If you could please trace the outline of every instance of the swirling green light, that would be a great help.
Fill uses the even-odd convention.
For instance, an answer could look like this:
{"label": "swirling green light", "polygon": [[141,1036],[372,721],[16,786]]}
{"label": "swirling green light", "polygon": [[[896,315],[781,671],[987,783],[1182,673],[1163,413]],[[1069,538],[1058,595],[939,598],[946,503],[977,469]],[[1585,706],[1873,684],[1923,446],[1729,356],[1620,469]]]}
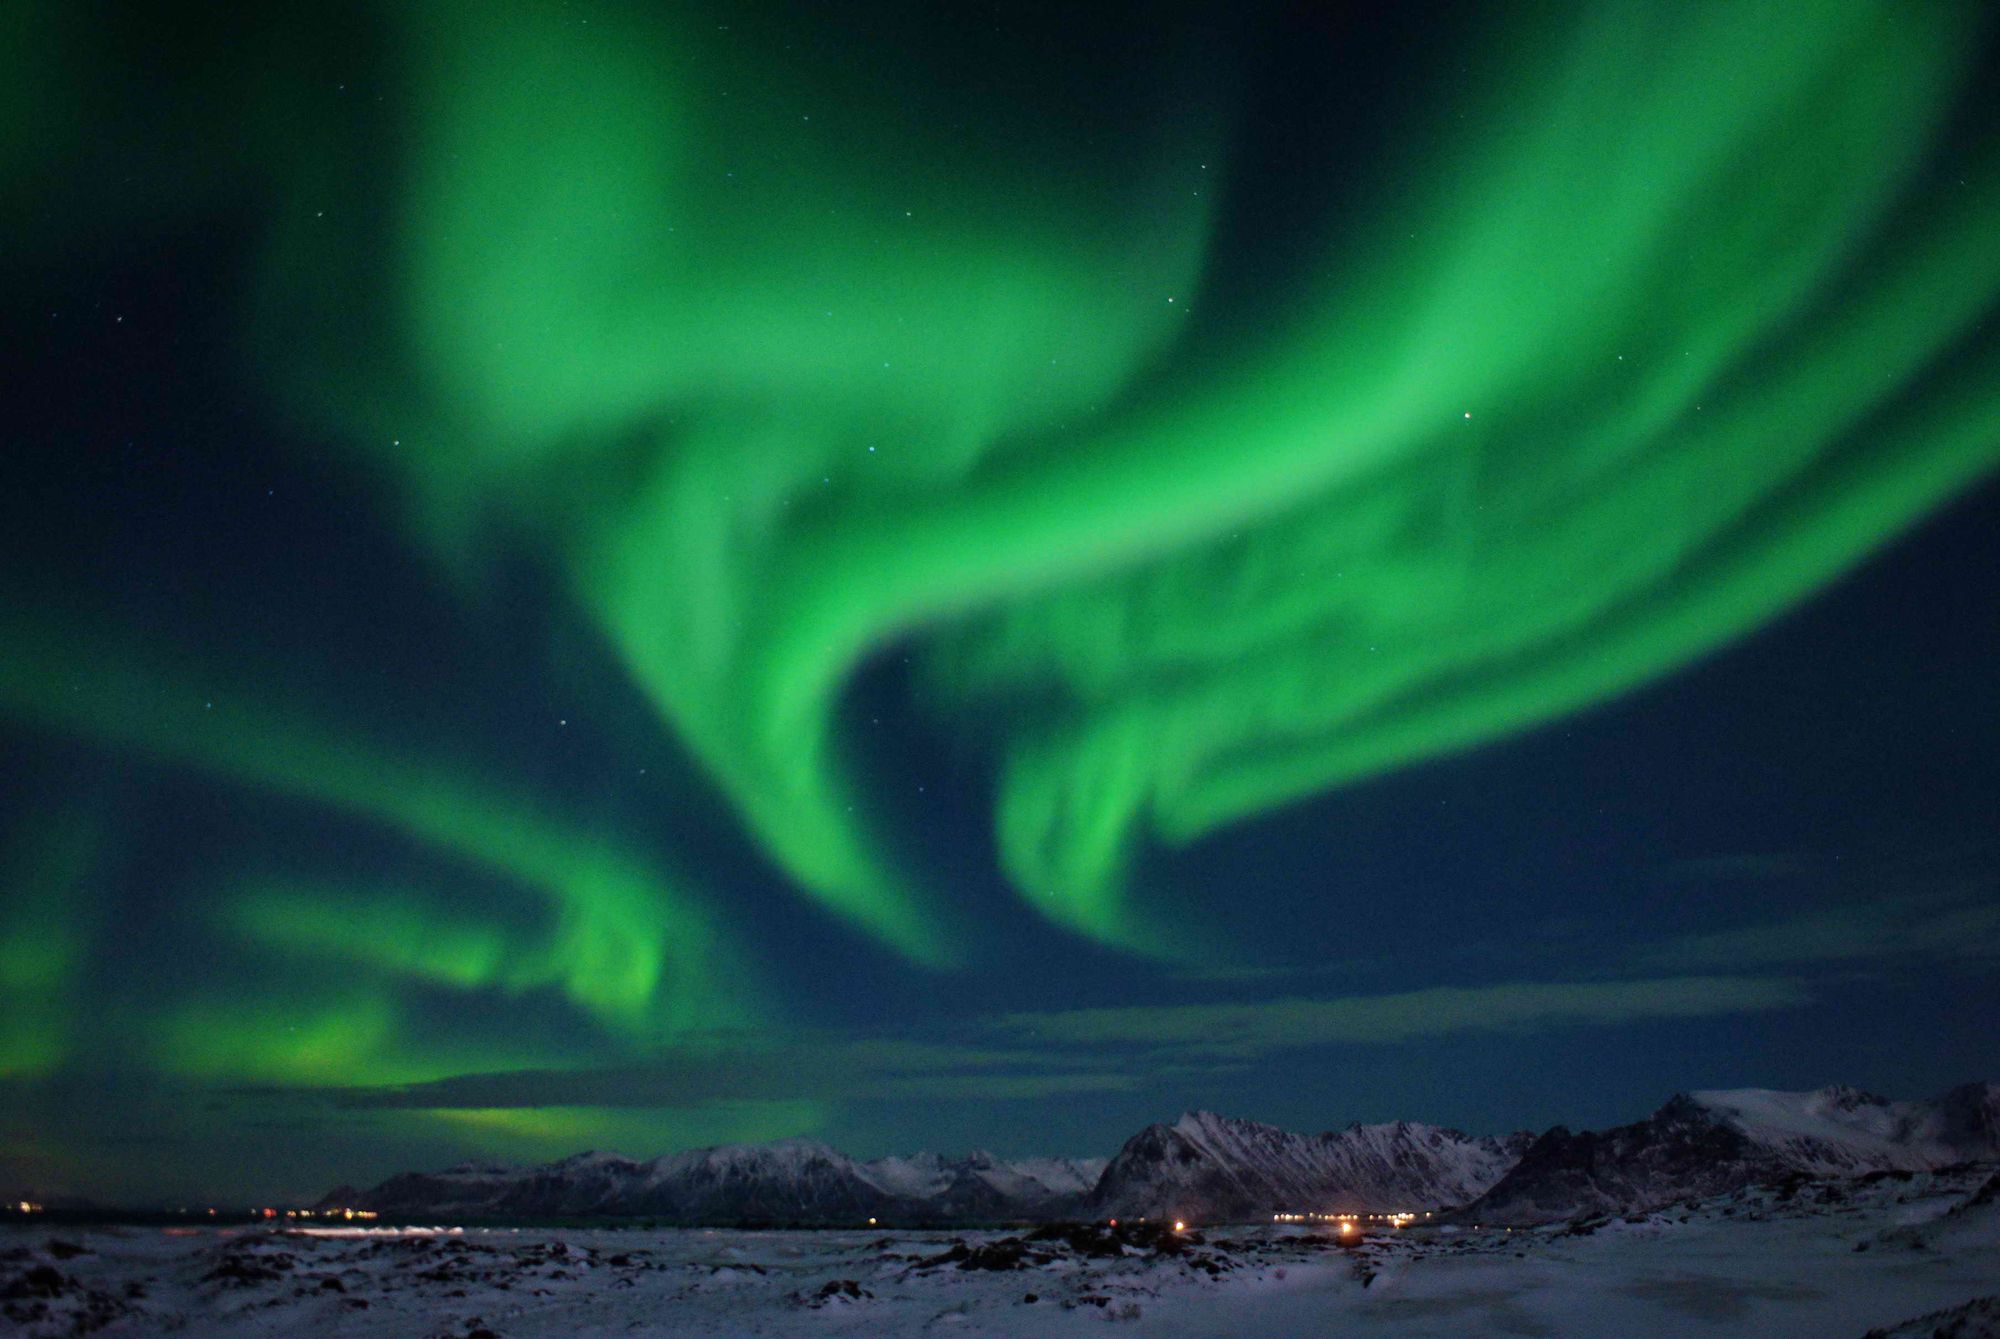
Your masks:
{"label": "swirling green light", "polygon": [[79,810],[52,815],[31,814],[0,848],[0,982],[0,1079],[37,1076],[56,1067],[70,1054],[76,1009],[69,990],[85,959],[96,916],[90,891],[83,886],[98,858],[103,838],[96,823]]}
{"label": "swirling green light", "polygon": [[[1991,345],[1966,345],[2000,289],[2000,177],[1987,144],[1938,174],[1939,134],[1963,86],[1975,15],[1967,8],[1625,6],[1509,15],[1466,80],[1342,198],[1321,243],[1268,283],[1291,294],[1254,328],[1210,313],[1204,280],[1250,233],[1219,231],[1213,203],[1227,190],[1223,78],[1154,54],[1175,102],[1094,106],[1062,125],[987,91],[953,107],[946,69],[901,69],[892,85],[685,13],[575,29],[557,9],[429,10],[404,22],[411,144],[386,227],[397,263],[373,335],[402,354],[385,378],[353,349],[284,332],[327,323],[318,276],[356,271],[342,238],[295,200],[269,281],[274,366],[406,483],[414,522],[447,554],[483,532],[528,536],[563,568],[627,669],[800,886],[920,960],[952,956],[929,900],[897,874],[841,754],[839,695],[860,660],[897,637],[916,644],[939,712],[994,742],[1000,769],[996,826],[1006,869],[1043,912],[1108,941],[1148,938],[1118,889],[1140,839],[1182,840],[1317,790],[1575,710],[1680,665],[1791,605],[1995,462]],[[989,117],[969,149],[952,129]]]}
{"label": "swirling green light", "polygon": [[[471,1137],[526,1154],[797,1132],[881,1102],[1043,1100],[1140,1078],[940,1045],[877,1063],[842,1030],[961,1023],[1029,986],[1057,1011],[1161,975],[1075,946],[1045,974],[901,980],[815,909],[932,968],[1050,947],[1041,923],[912,872],[984,861],[958,806],[988,777],[997,861],[1035,914],[1099,943],[1199,958],[1212,947],[1153,911],[1147,859],[1290,802],[1571,713],[1681,667],[1800,602],[2000,462],[2000,143],[1991,132],[1992,21],[1975,6],[1566,4],[1361,19],[1352,46],[1302,35],[1300,6],[1034,6],[989,25],[962,6],[561,3],[366,5],[213,17],[208,25],[86,0],[0,18],[0,189],[23,262],[9,271],[57,410],[23,408],[0,502],[15,525],[0,578],[0,717],[24,750],[0,847],[0,1087],[22,1112],[7,1137],[85,1148],[79,1114],[166,1123],[234,1157],[206,1113],[304,1112],[354,1142],[408,1139],[418,1161]],[[366,685],[336,679],[374,649],[350,643],[377,596],[400,646]],[[916,754],[952,777],[934,811],[883,778]],[[771,1030],[799,1029],[854,1079],[816,1083]],[[455,599],[420,687],[390,672]],[[105,330],[128,291],[184,328]],[[471,668],[463,704],[409,702]],[[366,570],[310,567],[329,534]],[[1752,1006],[1804,989],[1748,982]]]}
{"label": "swirling green light", "polygon": [[[66,732],[379,823],[544,900],[549,920],[537,942],[485,962],[455,961],[456,983],[519,990],[548,985],[605,1026],[639,1040],[744,1021],[758,1012],[755,985],[708,909],[616,840],[578,825],[550,806],[507,793],[436,753],[421,760],[317,721],[297,704],[277,709],[255,688],[226,673],[196,671],[115,635],[11,617],[0,630],[0,710],[43,729]],[[366,900],[348,892],[313,910],[294,894],[266,887],[245,895],[233,908],[239,925],[295,944],[314,938],[400,977],[439,980],[453,947],[501,941],[491,908],[407,894],[369,926]],[[380,1036],[387,1026],[371,1016],[357,1024],[354,1036]]]}

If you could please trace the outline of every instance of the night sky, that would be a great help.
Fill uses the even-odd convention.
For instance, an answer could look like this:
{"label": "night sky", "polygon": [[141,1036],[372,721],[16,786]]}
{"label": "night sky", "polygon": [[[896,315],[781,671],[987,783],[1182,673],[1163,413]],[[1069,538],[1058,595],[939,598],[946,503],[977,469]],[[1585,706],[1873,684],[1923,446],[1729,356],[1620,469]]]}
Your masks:
{"label": "night sky", "polygon": [[300,7],[14,6],[0,20],[5,417],[0,505],[0,1191],[139,1202],[295,1199],[413,1167],[811,1135],[865,1156],[917,1148],[1104,1155],[1143,1123],[1201,1106],[1308,1130],[1405,1117],[1484,1131],[1633,1119],[1681,1087],[1857,1085],[1909,1097],[2000,1072],[2000,46],[1987,5],[603,4]]}

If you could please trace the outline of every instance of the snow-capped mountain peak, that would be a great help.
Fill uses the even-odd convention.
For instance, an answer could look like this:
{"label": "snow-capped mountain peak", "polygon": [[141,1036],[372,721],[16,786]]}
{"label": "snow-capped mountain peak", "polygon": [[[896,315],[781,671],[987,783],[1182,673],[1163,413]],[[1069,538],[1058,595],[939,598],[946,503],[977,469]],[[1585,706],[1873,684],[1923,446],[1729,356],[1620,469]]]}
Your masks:
{"label": "snow-capped mountain peak", "polygon": [[954,1159],[925,1152],[861,1162],[813,1138],[696,1149],[643,1162],[596,1150],[534,1168],[468,1161],[438,1173],[398,1175],[363,1193],[344,1186],[329,1202],[388,1213],[470,1218],[596,1215],[737,1223],[975,1222],[1088,1216],[1181,1217],[1203,1222],[1269,1218],[1270,1214],[1444,1210],[1459,1204],[1472,1222],[1517,1223],[1636,1211],[1788,1177],[1844,1177],[1879,1171],[1917,1172],[1969,1161],[2000,1160],[2000,1085],[1974,1082],[1927,1101],[1895,1101],[1842,1085],[1802,1093],[1750,1088],[1677,1093],[1645,1120],[1603,1130],[1475,1137],[1450,1128],[1403,1120],[1307,1135],[1199,1109],[1137,1132],[1112,1159],[1000,1158],[982,1149]]}
{"label": "snow-capped mountain peak", "polygon": [[1706,1090],[1677,1095],[1644,1121],[1600,1131],[1572,1132],[1559,1126],[1535,1140],[1512,1170],[1464,1212],[1468,1218],[1495,1223],[1525,1223],[1590,1214],[1648,1209],[1680,1199],[1723,1193],[1752,1183],[1795,1175],[1854,1176],[1877,1171],[1923,1171],[1966,1161],[2000,1159],[2000,1091],[1988,1083],[1959,1087],[1932,1101],[1891,1101],[1845,1085],[1798,1093],[1761,1089]]}
{"label": "snow-capped mountain peak", "polygon": [[483,1217],[596,1215],[710,1222],[861,1222],[882,1215],[905,1221],[1003,1219],[1052,1215],[1074,1207],[1102,1169],[1102,1161],[1043,1158],[1009,1162],[982,1151],[954,1160],[927,1153],[863,1163],[815,1139],[791,1138],[764,1143],[700,1148],[639,1162],[614,1153],[586,1152],[535,1168],[469,1163],[439,1173],[398,1175],[366,1192],[341,1191],[343,1204],[391,1213]]}
{"label": "snow-capped mountain peak", "polygon": [[1187,1217],[1203,1220],[1260,1217],[1285,1211],[1324,1212],[1390,1210],[1459,1204],[1481,1192],[1507,1170],[1525,1140],[1479,1139],[1434,1126],[1400,1122],[1314,1135],[1295,1134],[1263,1123],[1194,1110],[1169,1125],[1151,1125],[1132,1138],[1109,1163],[1090,1200],[1103,1213]]}

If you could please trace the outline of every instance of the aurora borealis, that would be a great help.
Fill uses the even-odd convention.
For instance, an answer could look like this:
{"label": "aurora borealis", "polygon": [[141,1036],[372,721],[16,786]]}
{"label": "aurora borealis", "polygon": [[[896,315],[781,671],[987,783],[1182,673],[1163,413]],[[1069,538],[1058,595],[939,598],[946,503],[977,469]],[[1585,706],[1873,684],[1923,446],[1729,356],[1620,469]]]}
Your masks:
{"label": "aurora borealis", "polygon": [[299,1192],[417,1162],[823,1132],[857,1145],[1090,1143],[1197,1100],[1317,1127],[1379,1115],[1527,1124],[1539,1089],[1621,1053],[1601,1101],[1702,1083],[1848,1080],[1927,1090],[2000,1065],[1972,1018],[2000,1003],[1995,799],[2000,396],[2000,49],[1982,6],[1052,7],[444,4],[198,18],[163,8],[27,6],[8,20],[9,133],[0,143],[13,345],[30,350],[0,483],[0,1092],[9,1179],[79,1195]]}

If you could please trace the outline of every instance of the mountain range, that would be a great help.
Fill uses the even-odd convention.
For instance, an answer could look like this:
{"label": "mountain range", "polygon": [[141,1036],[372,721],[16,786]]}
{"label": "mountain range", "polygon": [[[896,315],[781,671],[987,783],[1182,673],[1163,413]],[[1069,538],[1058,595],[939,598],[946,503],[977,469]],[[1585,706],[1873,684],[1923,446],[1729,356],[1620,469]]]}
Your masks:
{"label": "mountain range", "polygon": [[1680,1093],[1642,1121],[1600,1131],[1573,1132],[1559,1125],[1536,1138],[1507,1173],[1463,1210],[1461,1217],[1483,1223],[1517,1225],[1654,1208],[1678,1200],[1719,1194],[1753,1183],[1795,1176],[1842,1177],[1878,1172],[1929,1170],[1952,1164],[2000,1159],[2000,1084],[1961,1085],[1930,1101],[1893,1101],[1840,1085],[1799,1094],[1751,1089]]}
{"label": "mountain range", "polygon": [[1109,1162],[1087,1198],[1095,1216],[1172,1216],[1213,1222],[1267,1218],[1275,1212],[1371,1212],[1461,1204],[1481,1194],[1515,1164],[1534,1138],[1528,1131],[1501,1137],[1473,1137],[1449,1128],[1406,1122],[1351,1126],[1335,1133],[1299,1134],[1257,1122],[1194,1111],[1170,1125],[1154,1124],[1132,1136]]}
{"label": "mountain range", "polygon": [[1434,1125],[1398,1121],[1309,1135],[1202,1111],[1138,1131],[1111,1159],[1000,1159],[984,1152],[951,1159],[927,1153],[862,1162],[809,1138],[710,1148],[642,1161],[595,1151],[533,1168],[467,1163],[441,1172],[399,1174],[364,1192],[342,1186],[322,1203],[407,1218],[641,1217],[676,1223],[927,1224],[1118,1217],[1178,1218],[1207,1223],[1266,1220],[1278,1213],[1430,1212],[1479,1224],[1525,1224],[1644,1210],[1785,1177],[1846,1177],[2000,1160],[2000,1084],[1966,1084],[1930,1101],[1892,1101],[1840,1085],[1803,1093],[1751,1089],[1683,1092],[1641,1121],[1604,1130],[1474,1136]]}
{"label": "mountain range", "polygon": [[900,1222],[980,1221],[1061,1216],[1079,1204],[1102,1172],[1104,1161],[1046,1158],[1003,1161],[981,1151],[954,1160],[927,1153],[862,1162],[811,1139],[787,1139],[768,1143],[707,1148],[639,1162],[614,1153],[590,1152],[534,1168],[468,1163],[439,1172],[400,1174],[363,1193],[344,1187],[329,1194],[322,1206],[366,1208],[388,1216],[505,1217],[648,1217],[688,1223],[854,1223],[878,1217]]}

